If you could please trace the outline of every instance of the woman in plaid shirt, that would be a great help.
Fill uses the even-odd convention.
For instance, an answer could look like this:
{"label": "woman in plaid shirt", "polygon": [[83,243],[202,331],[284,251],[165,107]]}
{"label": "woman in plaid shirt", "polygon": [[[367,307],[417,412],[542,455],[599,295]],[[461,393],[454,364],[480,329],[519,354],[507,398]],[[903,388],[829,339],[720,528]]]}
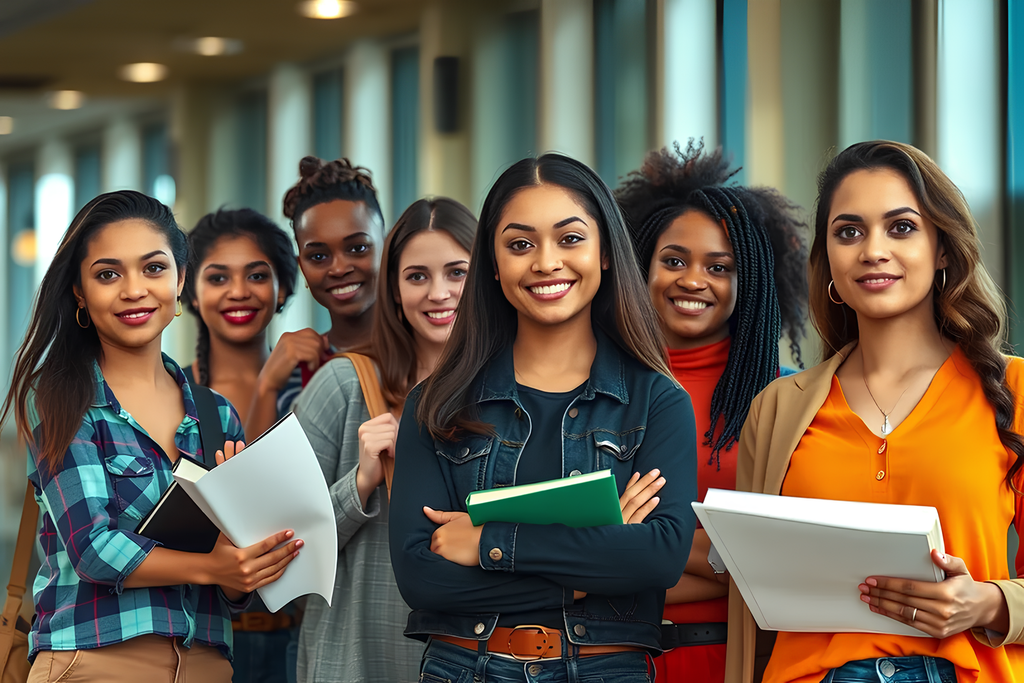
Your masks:
{"label": "woman in plaid shirt", "polygon": [[[14,409],[19,434],[30,444],[29,474],[41,512],[40,543],[45,557],[32,587],[37,611],[30,636],[31,682],[73,681],[231,681],[231,630],[229,609],[244,606],[249,592],[279,578],[302,544],[287,530],[246,549],[236,548],[222,536],[211,553],[199,554],[169,550],[132,531],[172,482],[171,467],[181,454],[196,456],[201,448],[196,408],[181,369],[160,350],[162,331],[179,312],[187,249],[185,238],[168,207],[138,192],[122,191],[97,196],[79,212],[65,235],[42,282],[26,339],[19,351],[1,418]],[[216,456],[218,464],[241,448],[243,433],[236,412],[225,399],[216,397],[227,444]]]}

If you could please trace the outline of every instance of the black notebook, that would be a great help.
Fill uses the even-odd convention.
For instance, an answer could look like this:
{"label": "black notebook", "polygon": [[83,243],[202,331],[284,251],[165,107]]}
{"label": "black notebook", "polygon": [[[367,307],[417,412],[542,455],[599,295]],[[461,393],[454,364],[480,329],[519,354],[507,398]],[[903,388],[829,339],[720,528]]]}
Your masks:
{"label": "black notebook", "polygon": [[[205,514],[177,482],[172,482],[150,513],[140,522],[134,531],[138,534],[156,541],[166,548],[185,552],[208,553],[213,550],[220,532],[219,528]],[[204,464],[182,455],[174,466],[173,471],[177,471],[183,461],[209,471]]]}

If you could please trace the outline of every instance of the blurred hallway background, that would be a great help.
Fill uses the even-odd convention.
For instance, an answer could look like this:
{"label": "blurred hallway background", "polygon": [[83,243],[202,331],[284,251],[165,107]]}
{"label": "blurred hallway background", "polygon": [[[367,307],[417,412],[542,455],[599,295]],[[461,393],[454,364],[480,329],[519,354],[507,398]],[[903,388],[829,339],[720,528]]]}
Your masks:
{"label": "blurred hallway background", "polygon": [[[372,171],[389,225],[414,198],[437,194],[454,197],[477,212],[492,181],[510,164],[525,156],[558,149],[593,166],[610,185],[640,163],[646,150],[694,137],[724,148],[743,169],[740,182],[776,187],[811,213],[817,173],[832,152],[860,140],[886,138],[912,143],[930,154],[964,191],[981,226],[986,264],[1012,303],[1024,298],[1024,0],[357,0],[174,0],[0,0],[0,357],[11,359],[21,343],[36,287],[59,240],[77,210],[99,192],[123,188],[142,190],[173,206],[185,231],[204,213],[221,207],[258,209],[286,226],[280,199],[298,177],[298,159],[309,153],[328,159],[344,156]],[[24,454],[8,424],[0,437],[0,581],[6,584],[24,481]],[[274,329],[327,328],[326,315],[301,287]],[[167,351],[184,365],[194,358],[194,326],[186,314],[165,333]],[[0,365],[0,380],[6,389],[11,362]],[[1014,325],[1010,340],[1024,342],[1024,328]]]}

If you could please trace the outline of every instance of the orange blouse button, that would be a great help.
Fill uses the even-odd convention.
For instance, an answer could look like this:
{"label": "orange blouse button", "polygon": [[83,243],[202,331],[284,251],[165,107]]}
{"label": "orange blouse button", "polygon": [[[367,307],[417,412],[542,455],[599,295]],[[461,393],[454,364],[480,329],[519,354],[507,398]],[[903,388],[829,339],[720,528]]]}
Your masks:
{"label": "orange blouse button", "polygon": [[876,475],[876,479],[880,481],[885,477],[885,473],[883,470],[879,470],[877,474]]}
{"label": "orange blouse button", "polygon": [[887,445],[887,440],[883,440],[877,452],[879,454],[881,454],[885,452]]}

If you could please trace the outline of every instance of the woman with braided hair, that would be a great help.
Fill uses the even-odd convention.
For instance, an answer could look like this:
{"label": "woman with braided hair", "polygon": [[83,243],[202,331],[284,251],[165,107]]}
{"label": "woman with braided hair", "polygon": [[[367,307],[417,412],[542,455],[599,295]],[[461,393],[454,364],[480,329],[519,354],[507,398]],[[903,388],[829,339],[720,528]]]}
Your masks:
{"label": "woman with braided hair", "polygon": [[[793,356],[799,363],[807,296],[805,272],[806,253],[795,206],[773,190],[724,185],[737,170],[731,170],[720,149],[710,153],[691,141],[684,152],[679,145],[649,153],[640,169],[628,175],[615,194],[629,225],[637,255],[665,336],[672,373],[691,395],[697,422],[699,499],[703,500],[709,487],[734,489],[736,468],[735,445],[752,398],[780,374],[778,344],[782,331],[788,335]],[[662,647],[670,651],[657,660],[658,672],[668,680],[720,682],[724,679],[728,586],[708,566],[708,535],[698,528],[684,575],[667,593]]]}
{"label": "woman with braided hair", "polygon": [[291,220],[298,249],[298,263],[313,298],[330,313],[331,329],[322,335],[308,329],[282,335],[261,374],[256,407],[246,426],[260,433],[273,424],[278,414],[289,410],[300,392],[318,367],[336,353],[369,343],[381,247],[385,233],[384,221],[370,173],[366,168],[355,166],[346,158],[327,162],[308,155],[299,162],[300,181],[283,196],[283,214]]}

